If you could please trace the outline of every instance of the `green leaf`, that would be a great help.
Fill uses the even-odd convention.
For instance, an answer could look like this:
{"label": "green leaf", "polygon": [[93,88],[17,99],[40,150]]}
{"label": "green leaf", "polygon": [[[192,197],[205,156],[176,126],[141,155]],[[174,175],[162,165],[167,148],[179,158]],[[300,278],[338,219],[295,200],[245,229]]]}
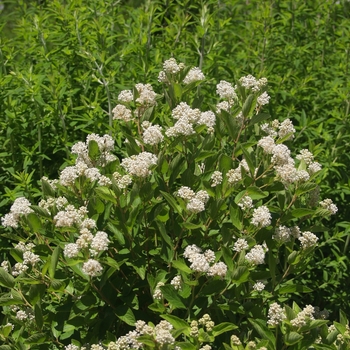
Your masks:
{"label": "green leaf", "polygon": [[44,295],[46,290],[46,286],[43,284],[35,284],[30,286],[29,292],[28,299],[33,306],[42,299]]}
{"label": "green leaf", "polygon": [[298,343],[302,338],[303,340],[303,336],[296,332],[290,332],[286,334],[285,333],[284,340],[287,346],[288,345],[292,345]]}
{"label": "green leaf", "polygon": [[51,257],[51,261],[49,269],[49,274],[50,278],[54,278],[58,262],[61,250],[61,249],[58,245],[54,250]]}
{"label": "green leaf", "polygon": [[173,196],[166,192],[162,191],[160,191],[163,196],[168,203],[173,209],[173,210],[181,215],[182,213],[182,208],[180,206],[176,201]]}
{"label": "green leaf", "polygon": [[251,186],[246,189],[237,194],[237,195],[235,198],[235,203],[237,204],[240,200],[243,197],[247,195],[253,199],[254,200],[255,200],[267,197],[269,194],[269,192],[265,191],[263,191],[259,188],[255,186]]}
{"label": "green leaf", "polygon": [[37,303],[34,308],[35,321],[37,326],[40,328],[38,329],[42,329],[43,325],[43,317],[42,313],[41,306]]}
{"label": "green leaf", "polygon": [[137,341],[151,348],[155,348],[155,342],[150,335],[142,335],[137,337]]}
{"label": "green leaf", "polygon": [[15,280],[12,275],[11,275],[1,267],[0,268],[0,285],[9,288],[13,288],[15,284]]}
{"label": "green leaf", "polygon": [[110,222],[108,222],[107,227],[114,235],[114,238],[116,238],[120,245],[123,246],[125,245],[125,239],[123,233],[119,230]]}
{"label": "green leaf", "polygon": [[234,206],[232,202],[230,206],[230,218],[233,225],[240,231],[243,229],[242,216],[242,212],[236,204]]}
{"label": "green leaf", "polygon": [[274,335],[271,331],[266,325],[266,321],[260,319],[256,319],[248,318],[249,321],[260,336],[261,337],[269,340],[271,345],[272,345],[273,349],[276,349],[276,339]]}
{"label": "green leaf", "polygon": [[215,325],[212,331],[212,333],[214,336],[215,337],[221,334],[238,328],[239,327],[234,324],[229,322],[224,322],[217,325]]}
{"label": "green leaf", "polygon": [[233,271],[232,276],[232,281],[237,284],[240,284],[246,282],[249,278],[249,273],[250,275],[249,269],[245,266],[239,266]]}
{"label": "green leaf", "polygon": [[13,348],[7,345],[0,345],[0,350],[13,350]]}
{"label": "green leaf", "polygon": [[299,208],[292,210],[292,216],[296,218],[300,218],[305,216],[312,215],[315,213],[315,210],[304,208]]}
{"label": "green leaf", "polygon": [[226,246],[222,246],[221,249],[223,256],[224,262],[225,262],[227,266],[229,271],[233,271],[234,267],[234,265],[232,259],[233,255],[233,251],[227,247]]}
{"label": "green leaf", "polygon": [[182,319],[179,318],[179,317],[172,315],[160,315],[160,317],[161,317],[170,323],[174,328],[175,329],[183,329],[185,335],[189,336],[190,330],[191,328],[187,322]]}
{"label": "green leaf", "polygon": [[172,266],[175,268],[188,274],[191,274],[192,272],[192,271],[183,261],[177,260],[175,260],[171,262]]}
{"label": "green leaf", "polygon": [[308,293],[313,291],[313,290],[306,286],[300,285],[296,285],[293,284],[289,285],[282,286],[278,289],[278,293],[281,294],[293,293],[297,292],[302,293]]}
{"label": "green leaf", "polygon": [[41,221],[38,216],[34,213],[30,213],[26,216],[29,225],[33,231],[40,231],[41,227],[42,229],[42,225]]}
{"label": "green leaf", "polygon": [[109,188],[100,186],[101,187],[96,187],[95,190],[96,193],[100,198],[109,202],[112,202],[113,204],[117,204],[116,198],[114,192],[111,190]]}
{"label": "green leaf", "polygon": [[42,333],[35,333],[24,341],[25,344],[39,344],[43,343],[46,339],[46,334]]}
{"label": "green leaf", "polygon": [[116,308],[115,312],[118,318],[120,319],[127,324],[131,326],[134,326],[136,321],[133,313],[132,310],[125,305],[121,305]]}
{"label": "green leaf", "polygon": [[5,297],[0,297],[0,306],[11,305],[24,305],[25,303],[24,301],[18,298],[8,297],[7,297],[3,296]]}
{"label": "green leaf", "polygon": [[88,154],[90,159],[93,160],[97,160],[99,158],[100,154],[100,152],[98,144],[95,140],[90,140],[88,146]]}
{"label": "green leaf", "polygon": [[172,285],[164,285],[166,286],[161,286],[160,288],[164,297],[174,309],[176,308],[181,309],[185,309],[187,308],[184,303],[182,299],[178,294],[178,293],[174,288]]}
{"label": "green leaf", "polygon": [[304,183],[299,185],[295,193],[298,196],[308,192],[316,188],[317,186],[317,184],[313,183]]}
{"label": "green leaf", "polygon": [[175,344],[180,347],[179,348],[182,350],[196,350],[198,349],[197,346],[194,345],[188,342],[179,342]]}
{"label": "green leaf", "polygon": [[42,179],[41,182],[43,193],[44,195],[52,197],[55,197],[55,192],[54,190],[49,183],[49,182],[46,181]]}
{"label": "green leaf", "polygon": [[200,292],[200,295],[208,296],[217,294],[223,291],[226,286],[227,283],[223,280],[219,280],[213,279],[214,280],[209,281]]}
{"label": "green leaf", "polygon": [[271,115],[266,113],[258,113],[260,114],[255,114],[251,119],[249,123],[249,125],[252,125],[268,119],[272,116]]}
{"label": "green leaf", "polygon": [[254,112],[255,106],[255,102],[256,98],[254,94],[250,94],[246,99],[243,105],[242,109],[242,113],[245,118],[247,118],[251,117],[253,110]]}

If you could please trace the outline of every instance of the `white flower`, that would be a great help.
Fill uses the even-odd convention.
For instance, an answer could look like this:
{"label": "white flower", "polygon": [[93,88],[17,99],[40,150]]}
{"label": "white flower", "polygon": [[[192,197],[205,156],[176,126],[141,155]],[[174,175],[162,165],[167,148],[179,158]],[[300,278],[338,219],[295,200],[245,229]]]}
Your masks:
{"label": "white flower", "polygon": [[71,344],[67,346],[65,346],[65,350],[79,350],[79,347],[75,345]]}
{"label": "white flower", "polygon": [[278,144],[276,145],[275,145],[272,151],[273,156],[272,157],[271,159],[272,163],[278,166],[281,166],[295,161],[291,160],[290,154],[290,150],[289,149],[286,145],[282,144]]}
{"label": "white flower", "polygon": [[317,244],[318,238],[317,236],[312,233],[308,231],[304,232],[302,234],[298,239],[301,243],[302,247],[302,249],[306,249],[312,247],[313,247]]}
{"label": "white flower", "polygon": [[84,263],[82,269],[83,273],[89,276],[94,277],[100,275],[103,270],[103,268],[99,262],[93,259],[89,259],[88,261]]}
{"label": "white flower", "polygon": [[177,276],[176,276],[171,280],[170,284],[174,286],[173,287],[177,290],[179,290],[181,287],[181,276],[179,275]]}
{"label": "white flower", "polygon": [[155,126],[149,125],[147,129],[143,131],[143,141],[145,144],[154,145],[155,145],[163,141],[164,137],[162,133],[162,127],[158,125],[153,125]]}
{"label": "white flower", "polygon": [[79,255],[79,248],[77,244],[75,243],[70,243],[66,245],[65,244],[63,255],[64,253],[64,256],[69,258],[73,258]]}
{"label": "white flower", "polygon": [[124,90],[120,92],[118,96],[118,101],[125,103],[129,103],[133,101],[133,94],[131,90]]}
{"label": "white flower", "polygon": [[249,248],[249,246],[246,240],[242,238],[239,238],[235,243],[233,249],[235,251],[240,252]]}
{"label": "white flower", "polygon": [[302,311],[298,313],[296,318],[295,318],[290,321],[292,326],[297,327],[299,327],[298,328],[306,325],[308,320],[314,320],[314,316],[315,310],[313,306],[311,305],[307,305]]}
{"label": "white flower", "polygon": [[204,211],[205,209],[205,207],[204,202],[197,198],[192,198],[188,203],[186,207],[186,209],[190,212],[194,213],[198,213]]}
{"label": "white flower", "polygon": [[140,83],[135,85],[135,87],[138,92],[139,96],[135,101],[144,106],[152,106],[156,104],[156,94],[153,90],[152,86],[149,84],[142,84]]}
{"label": "white flower", "polygon": [[265,105],[269,103],[270,96],[265,92],[264,93],[260,95],[257,99],[257,103],[261,106]]}
{"label": "white flower", "polygon": [[208,276],[217,276],[222,277],[222,278],[226,276],[227,270],[227,265],[222,262],[218,262],[214,264],[209,268],[209,269],[207,273]]}
{"label": "white flower", "polygon": [[265,253],[268,249],[261,245],[255,245],[250,251],[250,252],[245,255],[245,259],[247,260],[254,265],[256,265],[263,264],[265,260]]}
{"label": "white flower", "polygon": [[153,295],[153,299],[157,300],[161,300],[163,297],[162,290],[161,292],[160,287],[166,285],[162,282],[158,282],[154,291]]}
{"label": "white flower", "polygon": [[253,210],[253,216],[251,222],[254,226],[261,227],[266,227],[270,225],[271,224],[271,220],[272,218],[268,208],[266,206],[262,206]]}
{"label": "white flower", "polygon": [[213,128],[215,126],[216,122],[216,118],[215,114],[211,111],[205,111],[207,112],[202,112],[198,121],[198,125],[205,125],[209,128]]}
{"label": "white flower", "polygon": [[211,177],[211,181],[212,181],[211,187],[214,187],[222,183],[223,177],[221,172],[219,171],[214,171]]}
{"label": "white flower", "polygon": [[179,66],[174,58],[171,58],[163,62],[163,68],[166,73],[175,74],[179,72],[180,71],[180,67]]}
{"label": "white flower", "polygon": [[98,231],[93,238],[91,242],[91,248],[97,252],[99,252],[104,251],[108,249],[108,244],[110,243],[107,233],[102,231]]}
{"label": "white flower", "polygon": [[280,139],[284,138],[285,137],[290,134],[289,139],[293,138],[294,136],[295,130],[293,125],[290,119],[285,119],[281,124],[280,122],[278,134]]}
{"label": "white flower", "polygon": [[286,317],[284,309],[279,305],[277,303],[273,303],[272,305],[271,303],[268,313],[268,319],[267,324],[271,325],[272,326],[276,326],[282,322]]}
{"label": "white flower", "polygon": [[126,122],[127,122],[133,119],[132,112],[132,111],[123,105],[119,104],[117,105],[116,105],[112,111],[114,120],[122,120]]}
{"label": "white flower", "polygon": [[238,203],[238,206],[243,209],[241,210],[245,210],[249,209],[253,207],[253,202],[252,198],[246,195],[247,196],[243,196]]}
{"label": "white flower", "polygon": [[184,84],[189,84],[194,82],[201,81],[205,79],[205,77],[201,70],[197,67],[194,67],[193,69],[192,67],[186,76],[183,81]]}
{"label": "white flower", "polygon": [[301,153],[295,157],[297,158],[295,159],[302,160],[308,165],[309,165],[313,162],[314,158],[313,154],[308,150],[307,149],[303,149],[299,152]]}
{"label": "white flower", "polygon": [[10,209],[10,213],[6,214],[5,216],[1,218],[2,225],[5,227],[11,227],[16,228],[18,227],[18,223],[21,215],[28,215],[28,214],[33,212],[33,211],[30,207],[30,203],[27,199],[23,197],[20,197],[15,200]]}
{"label": "white flower", "polygon": [[337,206],[335,205],[331,199],[325,199],[319,203],[321,207],[329,211],[330,211],[331,215],[335,215],[338,210]]}
{"label": "white flower", "polygon": [[312,174],[313,174],[321,170],[322,168],[321,164],[320,164],[317,162],[313,162],[309,164],[308,169],[309,173]]}
{"label": "white flower", "polygon": [[230,100],[238,98],[237,97],[235,90],[235,89],[232,85],[232,84],[224,80],[221,80],[219,84],[217,84],[217,88],[216,92],[222,99],[226,99]]}
{"label": "white flower", "polygon": [[157,164],[157,158],[155,155],[148,152],[143,152],[139,154],[131,156],[131,157],[123,159],[121,165],[130,175],[133,175],[139,177],[145,177],[151,174],[150,167]]}
{"label": "white flower", "polygon": [[195,197],[195,192],[193,190],[186,186],[182,186],[176,193],[176,195],[183,199],[190,200]]}
{"label": "white flower", "polygon": [[254,284],[253,287],[254,290],[260,292],[263,290],[264,290],[265,286],[265,284],[261,282],[258,282]]}
{"label": "white flower", "polygon": [[272,154],[275,146],[276,146],[275,143],[274,139],[270,136],[265,136],[267,137],[264,137],[258,141],[258,146],[262,147],[265,153]]}
{"label": "white flower", "polygon": [[286,242],[290,241],[290,238],[292,234],[290,229],[285,226],[282,225],[275,228],[275,234],[271,237],[278,241],[282,242]]}

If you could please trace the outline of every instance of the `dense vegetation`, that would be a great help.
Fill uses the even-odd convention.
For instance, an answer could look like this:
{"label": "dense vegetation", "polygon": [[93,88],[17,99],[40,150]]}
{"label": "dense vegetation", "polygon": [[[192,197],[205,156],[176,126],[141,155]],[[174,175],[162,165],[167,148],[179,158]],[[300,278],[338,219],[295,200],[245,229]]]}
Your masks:
{"label": "dense vegetation", "polygon": [[[214,111],[217,98],[213,92],[221,79],[236,83],[243,76],[267,77],[270,102],[264,109],[275,120],[291,119],[296,130],[293,145],[297,150],[308,149],[323,166],[322,170],[314,180],[319,187],[323,198],[331,198],[338,207],[337,215],[324,217],[315,230],[319,238],[319,245],[313,252],[313,259],[303,265],[304,272],[294,275],[295,283],[313,288],[311,293],[293,293],[293,300],[300,305],[311,304],[330,311],[330,319],[338,320],[340,310],[350,315],[346,285],[349,278],[349,206],[350,196],[348,166],[350,160],[349,127],[350,95],[350,1],[309,0],[283,1],[234,0],[118,1],[92,0],[54,1],[3,1],[4,6],[0,13],[0,139],[2,145],[0,174],[1,188],[0,210],[3,217],[7,213],[16,198],[24,196],[33,204],[37,204],[45,192],[39,181],[43,177],[58,178],[61,170],[75,163],[69,151],[76,142],[83,141],[91,133],[112,135],[115,142],[115,155],[120,159],[136,153],[135,145],[127,146],[123,143],[128,132],[113,121],[113,109],[117,103],[120,90],[131,89],[138,83],[151,84],[159,97],[164,93],[162,85],[157,81],[163,62],[171,57],[189,66],[198,66],[208,78],[196,87],[197,99],[192,100],[192,107]],[[2,228],[0,256],[3,261],[14,244],[10,233]],[[155,120],[166,119],[177,101],[165,108]],[[259,135],[256,129],[251,129],[252,134]]]}

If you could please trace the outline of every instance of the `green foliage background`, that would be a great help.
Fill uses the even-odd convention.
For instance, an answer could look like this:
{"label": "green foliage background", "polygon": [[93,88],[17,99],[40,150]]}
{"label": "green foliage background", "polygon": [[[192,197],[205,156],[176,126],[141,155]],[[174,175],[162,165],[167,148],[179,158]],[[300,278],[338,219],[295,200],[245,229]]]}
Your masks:
{"label": "green foliage background", "polygon": [[[303,297],[303,304],[314,303],[323,308],[333,307],[334,316],[340,308],[350,314],[345,285],[349,277],[347,270],[349,250],[349,183],[348,168],[350,153],[349,137],[350,81],[349,76],[350,52],[350,2],[343,0],[339,1],[313,0],[280,1],[240,0],[114,1],[108,0],[54,1],[3,1],[5,7],[0,14],[0,123],[1,163],[0,172],[1,192],[0,211],[5,214],[15,198],[23,194],[33,202],[38,195],[37,182],[42,176],[56,177],[60,166],[70,163],[69,150],[72,144],[85,138],[90,133],[102,134],[111,132],[111,110],[117,102],[118,92],[139,82],[150,83],[157,89],[157,76],[164,60],[173,57],[185,63],[198,65],[210,79],[201,87],[208,109],[213,98],[208,92],[222,79],[233,82],[243,75],[251,74],[268,78],[272,103],[269,107],[272,118],[292,120],[298,131],[296,137],[300,149],[307,147],[324,167],[320,184],[323,194],[338,204],[338,215],[325,223],[330,230],[323,232],[325,244],[315,252],[317,264],[311,264],[301,277],[304,283],[313,285],[315,292]],[[122,145],[122,136],[117,134],[118,143]],[[3,250],[8,242],[2,242]]]}

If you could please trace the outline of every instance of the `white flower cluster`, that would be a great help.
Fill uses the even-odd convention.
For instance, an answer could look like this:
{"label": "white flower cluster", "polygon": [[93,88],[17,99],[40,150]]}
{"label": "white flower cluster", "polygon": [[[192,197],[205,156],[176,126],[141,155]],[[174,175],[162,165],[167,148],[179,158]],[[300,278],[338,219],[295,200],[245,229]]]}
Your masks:
{"label": "white flower cluster", "polygon": [[157,300],[161,300],[163,297],[162,291],[161,291],[160,287],[164,286],[165,285],[164,282],[158,282],[155,289],[153,293],[153,299]]}
{"label": "white flower cluster", "polygon": [[186,102],[182,102],[172,110],[172,116],[176,121],[175,125],[168,128],[165,133],[169,137],[176,137],[182,135],[188,136],[195,133],[194,128],[195,125],[206,125],[208,129],[208,132],[213,132],[216,120],[215,114],[212,111],[202,112],[198,109],[192,109]]}
{"label": "white flower cluster", "polygon": [[296,318],[295,318],[290,321],[291,325],[298,328],[306,325],[308,321],[316,319],[314,317],[314,313],[315,311],[313,306],[311,305],[307,305],[302,311],[298,313]]}
{"label": "white flower cluster", "polygon": [[57,198],[50,197],[46,200],[42,199],[40,201],[38,204],[38,206],[45,210],[50,214],[53,207],[54,207],[59,210],[64,208],[68,203],[68,200],[64,197],[61,196]]}
{"label": "white flower cluster", "polygon": [[242,238],[241,238],[237,239],[237,240],[234,245],[233,250],[237,252],[242,252],[240,251],[246,250],[250,247],[249,246],[246,240]]}
{"label": "white flower cluster", "polygon": [[268,124],[263,124],[263,130],[269,133],[269,136],[264,137],[259,140],[258,145],[259,147],[263,148],[264,152],[272,155],[271,160],[272,163],[276,172],[277,177],[285,184],[300,183],[308,181],[311,175],[321,170],[321,165],[318,163],[313,161],[313,156],[311,152],[307,150],[301,150],[299,155],[296,156],[296,159],[304,161],[307,166],[307,170],[299,169],[296,168],[294,159],[290,155],[290,151],[286,145],[280,144],[276,144],[274,139],[277,135],[281,138],[288,135],[292,135],[295,131],[290,119],[287,119],[280,124],[277,120],[272,122],[273,127],[279,126],[279,132],[277,134],[272,127],[270,131]]}
{"label": "white flower cluster", "polygon": [[269,226],[271,224],[271,220],[272,218],[268,208],[265,206],[261,206],[255,209],[254,208],[253,215],[251,221],[251,223],[255,226],[260,228]]}
{"label": "white flower cluster", "polygon": [[211,183],[212,181],[211,187],[215,187],[220,184],[222,183],[223,177],[221,172],[219,171],[214,171],[211,177]]}
{"label": "white flower cluster", "polygon": [[259,106],[261,106],[265,105],[269,103],[270,97],[267,93],[268,92],[264,92],[257,98],[257,102]]}
{"label": "white flower cluster", "polygon": [[198,324],[201,325],[203,325],[206,329],[207,332],[211,332],[215,325],[215,324],[211,319],[210,315],[209,314],[205,314],[198,320]]}
{"label": "white flower cluster", "polygon": [[338,210],[337,206],[335,205],[331,199],[325,199],[319,203],[322,208],[328,210],[332,216],[333,215],[336,214],[336,213]]}
{"label": "white flower cluster", "polygon": [[289,242],[291,238],[292,234],[292,233],[291,229],[285,226],[282,225],[277,227],[276,226],[275,233],[272,237],[274,239],[280,242]]}
{"label": "white flower cluster", "polygon": [[94,277],[100,275],[103,269],[102,265],[96,260],[92,259],[90,259],[84,263],[82,267],[82,269],[83,273],[89,276]]}
{"label": "white flower cluster", "polygon": [[188,187],[184,186],[183,186],[174,194],[177,196],[188,201],[186,208],[189,212],[196,213],[197,213],[201,212],[205,210],[205,204],[209,200],[209,196],[207,192],[203,190],[201,190],[196,193]]}
{"label": "white flower cluster", "polygon": [[108,346],[108,350],[121,350],[138,349],[142,348],[142,343],[137,341],[139,336],[145,335],[152,336],[157,344],[161,347],[168,345],[172,345],[175,343],[175,339],[170,332],[173,330],[173,326],[167,321],[163,320],[155,326],[151,326],[147,325],[144,321],[138,320],[135,324],[136,329],[130,332],[124,336],[118,338],[116,342],[110,342]]}
{"label": "white flower cluster", "polygon": [[181,288],[181,277],[182,276],[178,275],[176,276],[172,279],[170,283],[174,288],[176,290],[182,289]]}
{"label": "white flower cluster", "polygon": [[[74,184],[76,179],[83,175],[91,181],[99,180],[101,177],[100,170],[93,166],[104,166],[117,158],[110,152],[114,149],[114,140],[108,135],[101,136],[94,134],[89,134],[86,139],[86,143],[79,142],[72,146],[72,153],[78,155],[74,166],[69,166],[62,170],[59,179],[60,184],[64,186],[69,186]],[[97,144],[100,152],[98,159],[90,159],[88,147],[90,141],[94,140]]]}
{"label": "white flower cluster", "polygon": [[163,134],[162,133],[162,127],[158,125],[154,125],[154,127],[151,123],[147,122],[143,122],[142,124],[143,132],[143,142],[146,144],[152,145],[156,145],[162,142],[164,138]]}
{"label": "white flower cluster", "polygon": [[58,181],[60,180],[56,179],[51,180],[49,179],[45,176],[44,176],[40,179],[47,182],[54,191],[57,189],[56,183],[57,184],[60,182]]}
{"label": "white flower cluster", "polygon": [[247,195],[241,198],[237,205],[244,211],[252,208],[253,206],[253,202],[252,198]]}
{"label": "white flower cluster", "polygon": [[140,97],[136,98],[136,102],[140,104],[141,106],[146,107],[152,106],[157,104],[156,99],[156,94],[153,90],[152,86],[149,84],[143,84],[139,83],[135,85],[135,87],[139,96]]}
{"label": "white flower cluster", "polygon": [[151,153],[147,152],[141,152],[140,154],[136,155],[132,155],[131,157],[123,159],[121,165],[131,176],[144,177],[148,177],[151,173],[150,167],[157,165],[157,156]]}
{"label": "white flower cluster", "polygon": [[132,182],[132,177],[129,175],[122,175],[116,171],[116,172],[113,173],[113,177],[115,181],[117,186],[121,189],[127,188]]}
{"label": "white flower cluster", "polygon": [[71,227],[75,225],[80,226],[84,220],[84,218],[86,215],[88,211],[87,212],[87,207],[83,206],[78,209],[76,209],[73,205],[69,204],[64,208],[64,210],[59,211],[54,217],[54,222],[56,227]]}
{"label": "white flower cluster", "polygon": [[119,93],[118,97],[118,101],[119,101],[123,103],[129,103],[133,101],[133,94],[131,90],[123,90]]}
{"label": "white flower cluster", "polygon": [[[160,82],[169,84],[171,81],[173,76],[182,71],[185,67],[186,66],[182,63],[177,63],[176,59],[172,58],[171,58],[163,62],[163,70],[159,73],[158,77],[158,81]],[[183,80],[183,83],[187,85],[195,82],[204,80],[206,78],[205,77],[201,70],[197,67],[192,67],[189,71],[186,76]]]}
{"label": "white flower cluster", "polygon": [[249,175],[249,168],[247,163],[245,159],[243,159],[239,164],[237,168],[235,169],[230,169],[226,174],[228,181],[229,184],[233,185],[237,183],[242,180],[242,167]]}
{"label": "white flower cluster", "polygon": [[102,252],[107,250],[108,248],[109,241],[107,233],[102,231],[98,231],[94,236],[87,228],[80,229],[80,235],[76,242],[77,243],[69,243],[65,246],[64,251],[64,256],[68,258],[74,258],[78,256],[81,250],[90,247],[89,251],[91,256],[95,256]]}
{"label": "white flower cluster", "polygon": [[265,78],[257,79],[253,76],[252,75],[249,75],[242,77],[239,79],[239,84],[240,82],[241,86],[247,89],[251,89],[253,92],[257,92],[261,90],[263,87],[267,85],[267,79]]}
{"label": "white flower cluster", "polygon": [[[35,244],[31,243],[26,244],[22,242],[19,242],[15,247],[15,249],[22,251],[23,255],[23,261],[21,262],[16,263],[12,268],[11,272],[13,276],[17,276],[25,272],[29,269],[29,265],[34,266],[40,261],[40,259],[39,255],[35,254],[31,251],[35,248]],[[1,265],[5,270],[9,272],[9,265],[7,261],[6,262],[4,261]]]}
{"label": "white flower cluster", "polygon": [[17,228],[21,215],[28,215],[28,214],[33,212],[33,211],[30,207],[30,203],[27,199],[23,197],[20,197],[15,200],[10,209],[10,212],[6,214],[1,218],[1,222],[4,227],[8,227]]}
{"label": "white flower cluster", "polygon": [[318,239],[318,237],[314,234],[308,231],[304,232],[302,232],[300,237],[298,237],[298,239],[301,243],[302,249],[305,249],[316,246]]}
{"label": "white flower cluster", "polygon": [[224,80],[221,80],[219,84],[217,84],[216,88],[217,88],[216,92],[220,97],[222,99],[228,100],[229,104],[233,104],[235,102],[233,101],[237,99],[236,88],[238,87],[233,87],[232,84]]}
{"label": "white flower cluster", "polygon": [[205,273],[209,276],[218,276],[222,278],[225,277],[227,271],[227,267],[224,263],[220,262],[212,264],[215,260],[215,256],[214,251],[208,250],[201,254],[201,249],[195,245],[188,245],[185,249],[183,256],[191,263],[190,267],[193,271]]}
{"label": "white flower cluster", "polygon": [[256,282],[253,286],[253,290],[258,291],[256,292],[260,292],[264,290],[265,288],[265,284],[261,282]]}
{"label": "white flower cluster", "polygon": [[132,112],[130,109],[123,105],[121,104],[119,104],[115,106],[112,111],[114,120],[122,120],[126,122],[131,121],[133,118]]}
{"label": "white flower cluster", "polygon": [[265,259],[265,254],[268,250],[266,243],[265,242],[261,245],[255,245],[250,251],[250,252],[245,255],[245,259],[250,263],[254,265],[256,265],[263,264]]}
{"label": "white flower cluster", "polygon": [[276,326],[281,323],[285,318],[286,320],[286,315],[284,310],[278,303],[274,303],[270,305],[268,313],[268,319],[267,324],[271,325],[272,326]]}
{"label": "white flower cluster", "polygon": [[198,67],[194,67],[190,69],[183,81],[183,83],[187,85],[192,83],[205,80],[205,77],[202,71]]}

